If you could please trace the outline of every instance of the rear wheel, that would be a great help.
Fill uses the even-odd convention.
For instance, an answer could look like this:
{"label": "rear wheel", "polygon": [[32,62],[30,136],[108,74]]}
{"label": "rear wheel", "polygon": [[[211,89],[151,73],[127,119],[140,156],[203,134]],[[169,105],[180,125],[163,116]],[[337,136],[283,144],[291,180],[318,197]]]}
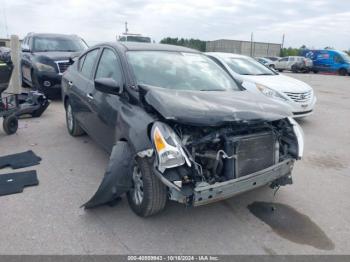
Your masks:
{"label": "rear wheel", "polygon": [[279,72],[283,72],[283,69],[278,69]]}
{"label": "rear wheel", "polygon": [[67,129],[70,135],[75,136],[80,136],[84,134],[85,133],[83,129],[80,126],[75,117],[74,112],[70,103],[68,99],[65,106],[66,110],[66,121]]}
{"label": "rear wheel", "polygon": [[298,66],[294,65],[291,67],[291,71],[294,73],[297,73],[298,71],[297,67]]}
{"label": "rear wheel", "polygon": [[343,76],[347,75],[347,70],[345,68],[341,68],[339,71],[339,75]]}
{"label": "rear wheel", "polygon": [[9,115],[11,116],[4,117],[3,126],[3,128],[6,134],[10,135],[15,134],[18,128],[18,120],[16,116],[17,115]]}
{"label": "rear wheel", "polygon": [[152,170],[152,166],[147,159],[141,158],[137,158],[133,171],[133,187],[127,194],[128,201],[131,208],[136,214],[142,217],[150,216],[160,212],[165,208],[167,197],[167,189],[165,185],[153,174]]}
{"label": "rear wheel", "polygon": [[313,73],[317,74],[318,72],[318,70],[313,70]]}

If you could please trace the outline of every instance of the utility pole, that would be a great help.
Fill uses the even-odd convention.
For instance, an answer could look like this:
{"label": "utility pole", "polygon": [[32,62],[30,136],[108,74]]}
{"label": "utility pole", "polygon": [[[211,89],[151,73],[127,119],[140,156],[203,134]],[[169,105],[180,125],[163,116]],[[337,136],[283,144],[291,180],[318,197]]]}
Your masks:
{"label": "utility pole", "polygon": [[281,50],[280,54],[281,53],[280,55],[282,56],[283,52],[285,38],[285,34],[284,33],[282,37]]}
{"label": "utility pole", "polygon": [[127,24],[128,26],[127,20],[125,23],[125,34],[128,34],[128,29]]}
{"label": "utility pole", "polygon": [[250,52],[250,56],[253,57],[253,31],[251,34],[251,43]]}

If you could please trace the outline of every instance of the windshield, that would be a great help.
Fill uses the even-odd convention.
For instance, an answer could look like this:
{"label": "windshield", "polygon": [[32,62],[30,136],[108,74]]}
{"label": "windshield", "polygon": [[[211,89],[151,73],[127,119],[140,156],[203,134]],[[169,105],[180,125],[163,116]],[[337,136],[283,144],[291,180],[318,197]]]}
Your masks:
{"label": "windshield", "polygon": [[127,57],[136,77],[138,84],[150,85],[170,89],[183,90],[212,91],[239,90],[239,88],[230,76],[214,62],[207,57],[201,54],[181,52],[153,51],[127,51]]}
{"label": "windshield", "polygon": [[60,37],[35,37],[33,41],[33,51],[36,52],[60,51],[71,52],[75,52],[82,51],[88,48],[84,41],[79,38],[74,37],[70,38]]}
{"label": "windshield", "polygon": [[350,59],[349,55],[348,55],[344,52],[339,52],[342,58],[345,62],[350,62]]}
{"label": "windshield", "polygon": [[248,57],[247,58],[243,58],[227,57],[228,58],[224,58],[224,60],[231,70],[241,75],[276,75],[276,73],[269,69],[265,66],[253,59]]}

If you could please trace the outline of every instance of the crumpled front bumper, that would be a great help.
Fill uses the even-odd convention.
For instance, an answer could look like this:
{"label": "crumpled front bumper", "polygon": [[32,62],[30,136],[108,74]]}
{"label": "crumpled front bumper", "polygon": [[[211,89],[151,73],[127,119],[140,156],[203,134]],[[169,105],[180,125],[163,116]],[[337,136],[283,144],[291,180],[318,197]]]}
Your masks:
{"label": "crumpled front bumper", "polygon": [[223,182],[217,183],[211,185],[207,184],[203,186],[197,186],[190,192],[182,188],[177,187],[172,183],[161,175],[159,171],[155,174],[169,187],[170,193],[170,199],[191,206],[198,206],[207,204],[229,198],[236,195],[246,192],[265,185],[284,185],[292,183],[291,174],[295,160],[296,159],[287,159],[277,164],[249,175]]}
{"label": "crumpled front bumper", "polygon": [[291,172],[293,168],[294,160],[292,159],[288,159],[275,165],[265,169],[246,176],[231,180],[202,187],[195,187],[194,192],[192,203],[193,206],[198,206],[222,200],[254,189],[262,186],[267,185],[276,180],[283,177],[287,176],[291,176]]}

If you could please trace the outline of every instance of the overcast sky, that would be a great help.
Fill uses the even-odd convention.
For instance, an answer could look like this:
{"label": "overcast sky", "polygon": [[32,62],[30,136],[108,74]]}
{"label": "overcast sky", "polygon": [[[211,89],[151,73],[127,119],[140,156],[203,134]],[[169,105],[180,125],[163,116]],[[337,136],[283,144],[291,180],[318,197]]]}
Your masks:
{"label": "overcast sky", "polygon": [[250,34],[254,31],[254,40],[259,41],[281,43],[283,33],[285,33],[285,46],[299,47],[304,44],[309,47],[320,48],[330,46],[340,49],[350,49],[350,0],[344,0],[218,0],[117,0],[0,0],[0,36],[6,36],[6,34],[18,34],[21,38],[28,32],[47,32],[77,34],[84,38],[88,43],[96,43],[102,41],[112,41],[124,31],[124,22],[128,21],[130,33],[140,33],[150,36],[157,41],[168,36],[174,37],[197,38],[204,40],[227,39],[250,40]]}

